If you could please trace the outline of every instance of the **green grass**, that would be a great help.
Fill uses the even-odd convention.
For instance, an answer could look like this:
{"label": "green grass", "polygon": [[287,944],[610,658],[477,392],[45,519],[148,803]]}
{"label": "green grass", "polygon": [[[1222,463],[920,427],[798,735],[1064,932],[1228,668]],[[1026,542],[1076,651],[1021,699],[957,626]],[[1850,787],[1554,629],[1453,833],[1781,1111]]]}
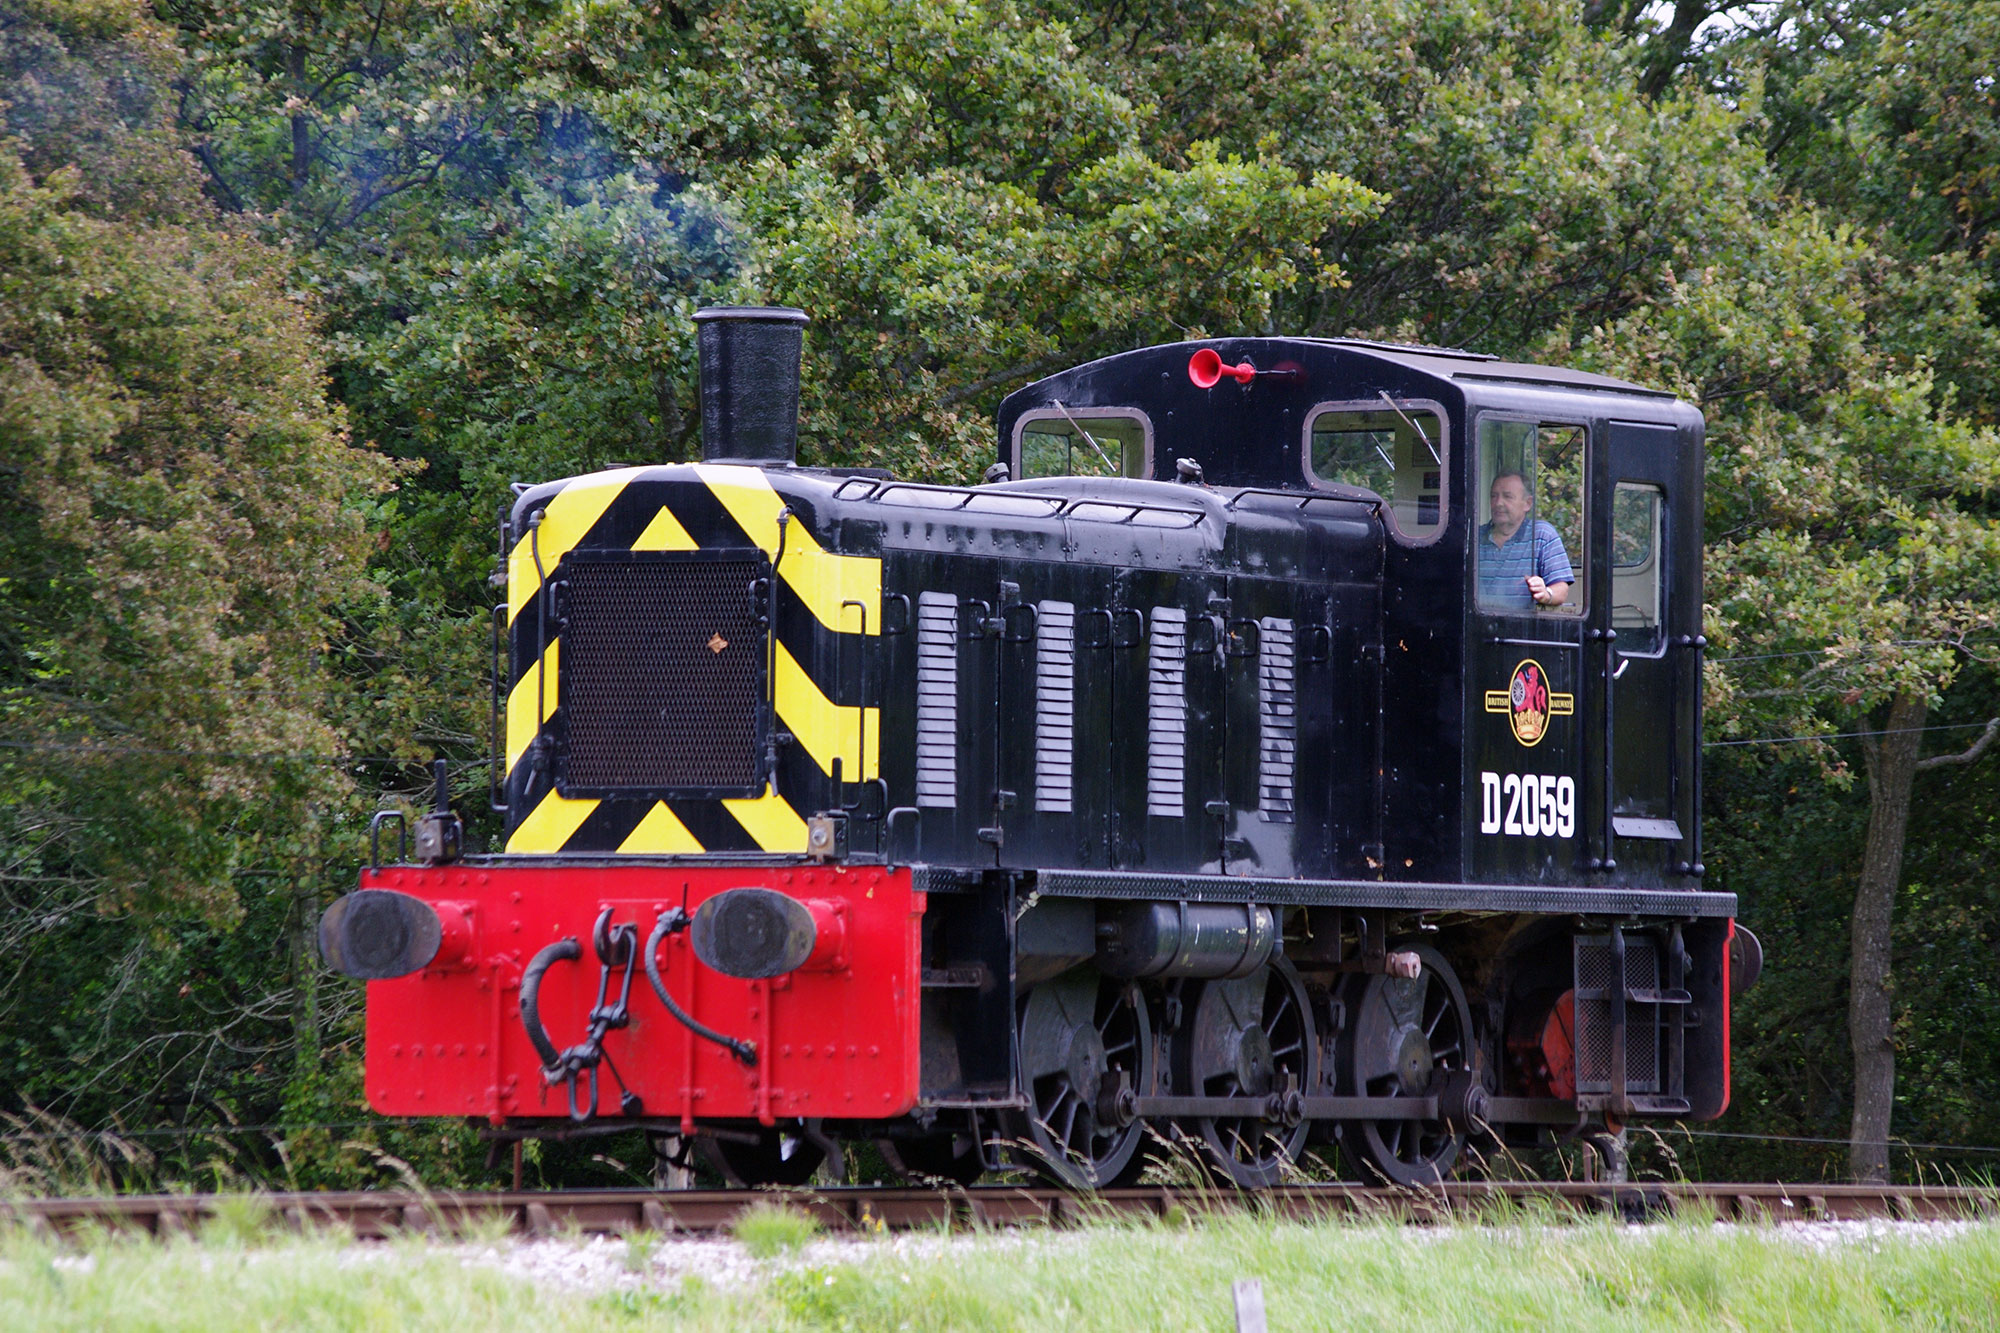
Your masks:
{"label": "green grass", "polygon": [[732,1227],[732,1234],[756,1258],[769,1259],[798,1249],[817,1237],[821,1228],[814,1218],[796,1209],[766,1202],[758,1202],[737,1217]]}
{"label": "green grass", "polygon": [[1771,1229],[1672,1226],[1633,1231],[1606,1224],[1407,1228],[1386,1224],[1289,1224],[1251,1217],[1222,1217],[1189,1227],[1100,1225],[1077,1232],[955,1241],[944,1254],[907,1260],[881,1253],[850,1265],[801,1269],[775,1262],[755,1290],[731,1294],[691,1280],[671,1288],[593,1296],[535,1289],[501,1272],[468,1266],[418,1240],[401,1241],[377,1261],[357,1263],[336,1240],[275,1237],[243,1219],[192,1242],[161,1244],[102,1234],[66,1251],[19,1233],[0,1240],[0,1329],[220,1329],[705,1329],[1229,1329],[1231,1281],[1260,1278],[1272,1330],[1337,1329],[1786,1329],[1993,1328],[2000,1305],[2000,1226],[1935,1241],[1888,1237],[1815,1252]]}

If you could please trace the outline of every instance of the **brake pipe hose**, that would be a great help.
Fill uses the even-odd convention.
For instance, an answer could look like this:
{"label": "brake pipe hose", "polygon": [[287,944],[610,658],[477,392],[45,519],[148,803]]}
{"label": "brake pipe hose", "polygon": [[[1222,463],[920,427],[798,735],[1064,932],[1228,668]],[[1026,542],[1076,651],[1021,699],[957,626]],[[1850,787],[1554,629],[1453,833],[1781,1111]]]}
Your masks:
{"label": "brake pipe hose", "polygon": [[558,961],[575,960],[581,958],[581,946],[575,937],[567,937],[546,946],[536,954],[524,970],[521,981],[519,1007],[523,1027],[541,1059],[546,1075],[552,1079],[560,1074],[563,1060],[548,1035],[539,1015],[539,987],[548,968]]}
{"label": "brake pipe hose", "polygon": [[[758,1060],[754,1042],[731,1037],[707,1026],[682,1010],[667,990],[657,962],[657,952],[666,937],[688,927],[688,917],[683,909],[676,908],[660,916],[647,942],[643,954],[645,973],[652,988],[670,1014],[696,1035],[726,1048],[744,1066],[754,1066]],[[524,1012],[527,1003],[524,978]]]}

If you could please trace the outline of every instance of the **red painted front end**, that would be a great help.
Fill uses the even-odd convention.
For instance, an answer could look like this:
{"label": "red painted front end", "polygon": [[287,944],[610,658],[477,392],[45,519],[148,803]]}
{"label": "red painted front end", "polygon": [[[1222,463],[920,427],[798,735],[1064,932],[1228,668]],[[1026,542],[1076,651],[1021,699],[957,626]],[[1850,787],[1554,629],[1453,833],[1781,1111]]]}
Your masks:
{"label": "red painted front end", "polygon": [[907,869],[875,867],[525,864],[385,868],[363,873],[361,888],[395,890],[431,903],[443,922],[443,942],[433,963],[418,974],[368,983],[366,1094],[374,1111],[399,1116],[481,1116],[493,1121],[569,1114],[566,1090],[546,1085],[519,1011],[522,970],[543,946],[569,936],[582,943],[582,958],[553,964],[543,980],[538,1008],[557,1048],[582,1041],[603,970],[589,942],[597,916],[610,907],[613,926],[633,922],[643,942],[663,913],[684,905],[689,912],[728,888],[764,887],[798,898],[839,923],[838,948],[822,948],[799,970],[770,980],[740,980],[698,963],[685,931],[668,937],[657,954],[666,986],[680,1008],[711,1028],[756,1042],[758,1059],[749,1067],[673,1019],[635,968],[628,1026],[607,1033],[595,1114],[622,1116],[616,1069],[648,1118],[701,1119],[884,1118],[909,1112],[918,1096],[921,894]]}

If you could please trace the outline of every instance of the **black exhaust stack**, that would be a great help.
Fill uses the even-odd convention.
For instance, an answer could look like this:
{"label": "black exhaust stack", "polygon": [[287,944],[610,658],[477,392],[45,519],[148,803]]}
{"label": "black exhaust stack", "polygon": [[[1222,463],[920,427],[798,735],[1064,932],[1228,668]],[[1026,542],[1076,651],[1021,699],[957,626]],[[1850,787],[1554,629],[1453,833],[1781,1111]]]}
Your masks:
{"label": "black exhaust stack", "polygon": [[795,464],[803,329],[808,319],[803,311],[786,307],[720,306],[698,309],[696,316],[701,386],[703,453],[705,461],[787,466]]}

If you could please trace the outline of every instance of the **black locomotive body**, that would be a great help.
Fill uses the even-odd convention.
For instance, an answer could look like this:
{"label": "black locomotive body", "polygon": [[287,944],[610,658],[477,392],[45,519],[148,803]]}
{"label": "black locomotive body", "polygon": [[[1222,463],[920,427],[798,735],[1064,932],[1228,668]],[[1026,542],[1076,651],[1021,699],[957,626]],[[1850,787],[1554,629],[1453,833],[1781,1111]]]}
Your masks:
{"label": "black locomotive body", "polygon": [[[987,484],[952,488],[792,464],[789,370],[769,312],[719,312],[705,329],[706,464],[634,469],[524,489],[507,521],[506,851],[473,864],[566,874],[608,977],[620,963],[605,924],[630,909],[671,943],[672,902],[718,894],[685,959],[688,1016],[711,1028],[763,1029],[767,1063],[736,1108],[717,1092],[729,1052],[693,1041],[670,1079],[643,1090],[630,1068],[664,1060],[631,1036],[624,1114],[715,1141],[739,1177],[789,1179],[781,1143],[876,1137],[914,1169],[970,1177],[1009,1145],[1055,1176],[1090,1187],[1131,1176],[1147,1142],[1184,1137],[1235,1182],[1267,1185],[1318,1143],[1382,1178],[1415,1183],[1449,1172],[1469,1134],[1521,1141],[1652,1117],[1711,1119],[1727,1106],[1730,990],[1754,980],[1755,942],[1734,927],[1734,898],[1700,888],[1701,418],[1674,398],[1600,376],[1449,351],[1340,340],[1241,338],[1140,349],[1053,375],[1006,398]],[[908,874],[912,981],[852,1002],[829,988],[812,1006],[855,1031],[909,1027],[909,1089],[882,1075],[854,1105],[855,1066],[797,1059],[780,993],[837,917],[850,942],[878,929],[852,875]],[[1508,485],[1528,495],[1525,553],[1492,508]],[[1559,569],[1570,573],[1559,605],[1538,604],[1524,573]],[[531,1125],[534,1111],[500,1094],[476,1107],[497,1124]],[[416,991],[381,991],[370,1004],[414,1006]],[[651,876],[642,890],[613,889],[613,872]],[[543,1034],[543,1078],[566,1075]],[[526,932],[582,934],[553,917]],[[654,1019],[661,1051],[682,1029]]]}

